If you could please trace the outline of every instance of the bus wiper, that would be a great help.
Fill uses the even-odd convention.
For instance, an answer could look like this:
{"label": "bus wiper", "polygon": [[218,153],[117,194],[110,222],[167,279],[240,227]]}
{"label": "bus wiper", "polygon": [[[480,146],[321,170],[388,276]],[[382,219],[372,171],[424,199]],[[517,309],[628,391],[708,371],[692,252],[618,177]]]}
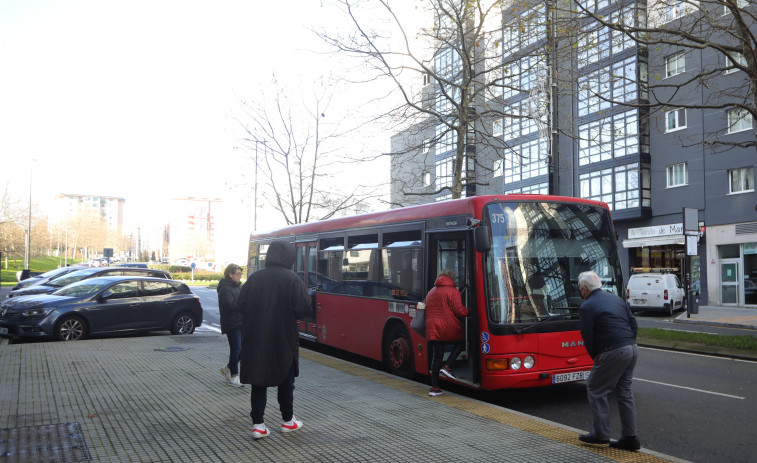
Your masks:
{"label": "bus wiper", "polygon": [[562,314],[552,315],[548,317],[538,320],[538,321],[520,329],[516,330],[516,334],[521,334],[542,323],[548,321],[558,320],[572,318],[575,314],[570,313],[568,314]]}

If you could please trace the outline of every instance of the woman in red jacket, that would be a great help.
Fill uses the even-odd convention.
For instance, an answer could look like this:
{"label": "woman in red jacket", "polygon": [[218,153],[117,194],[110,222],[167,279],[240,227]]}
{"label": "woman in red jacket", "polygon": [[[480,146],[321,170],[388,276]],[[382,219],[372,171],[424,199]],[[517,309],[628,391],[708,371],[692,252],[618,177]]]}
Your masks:
{"label": "woman in red jacket", "polygon": [[[455,285],[455,272],[451,270],[445,270],[440,273],[426,299],[425,317],[426,338],[429,342],[432,357],[431,370],[431,388],[429,392],[429,396],[437,396],[443,394],[439,387],[439,373],[449,378],[455,378],[451,370],[451,366],[464,347],[464,330],[460,317],[467,317],[470,310],[462,304],[461,295]],[[454,347],[445,366],[441,369],[445,342],[454,342]]]}

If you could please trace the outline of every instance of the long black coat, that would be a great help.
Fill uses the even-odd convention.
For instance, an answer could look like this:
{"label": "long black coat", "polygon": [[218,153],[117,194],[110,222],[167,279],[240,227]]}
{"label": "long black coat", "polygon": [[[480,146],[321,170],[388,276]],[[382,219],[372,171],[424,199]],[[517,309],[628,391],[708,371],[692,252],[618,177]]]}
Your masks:
{"label": "long black coat", "polygon": [[293,362],[295,367],[295,376],[298,376],[298,359],[299,339],[296,320],[308,314],[310,307],[310,300],[304,281],[290,269],[295,260],[295,249],[290,243],[283,241],[274,241],[268,248],[264,268],[255,272],[243,286],[238,303],[244,319],[240,371],[240,379],[242,383],[265,387],[278,386],[286,380]]}
{"label": "long black coat", "polygon": [[236,330],[242,329],[243,325],[243,321],[242,314],[236,306],[241,290],[241,283],[236,282],[228,278],[224,278],[219,281],[217,289],[219,306],[221,332],[225,333]]}

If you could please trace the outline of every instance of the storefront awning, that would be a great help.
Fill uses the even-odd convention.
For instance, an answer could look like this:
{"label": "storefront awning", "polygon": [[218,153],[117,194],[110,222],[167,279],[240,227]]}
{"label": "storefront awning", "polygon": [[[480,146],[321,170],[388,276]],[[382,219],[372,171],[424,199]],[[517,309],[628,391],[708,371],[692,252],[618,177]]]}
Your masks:
{"label": "storefront awning", "polygon": [[670,235],[668,236],[662,236],[642,238],[628,239],[623,240],[623,248],[630,248],[645,247],[674,244],[679,245],[685,245],[685,235]]}

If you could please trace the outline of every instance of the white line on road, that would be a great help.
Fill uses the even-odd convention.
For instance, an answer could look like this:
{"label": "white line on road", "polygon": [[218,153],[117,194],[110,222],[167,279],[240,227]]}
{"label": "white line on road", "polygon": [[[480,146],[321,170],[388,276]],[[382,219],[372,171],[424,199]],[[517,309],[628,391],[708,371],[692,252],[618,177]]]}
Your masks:
{"label": "white line on road", "polygon": [[741,400],[745,400],[745,397],[738,396],[727,394],[710,391],[672,384],[638,378],[634,377],[633,380],[651,383],[666,386],[684,389],[692,391],[699,392],[737,399]]}
{"label": "white line on road", "polygon": [[221,329],[211,324],[210,324],[203,322],[203,323],[198,329],[202,330],[204,329],[212,331],[219,333],[221,333]]}

